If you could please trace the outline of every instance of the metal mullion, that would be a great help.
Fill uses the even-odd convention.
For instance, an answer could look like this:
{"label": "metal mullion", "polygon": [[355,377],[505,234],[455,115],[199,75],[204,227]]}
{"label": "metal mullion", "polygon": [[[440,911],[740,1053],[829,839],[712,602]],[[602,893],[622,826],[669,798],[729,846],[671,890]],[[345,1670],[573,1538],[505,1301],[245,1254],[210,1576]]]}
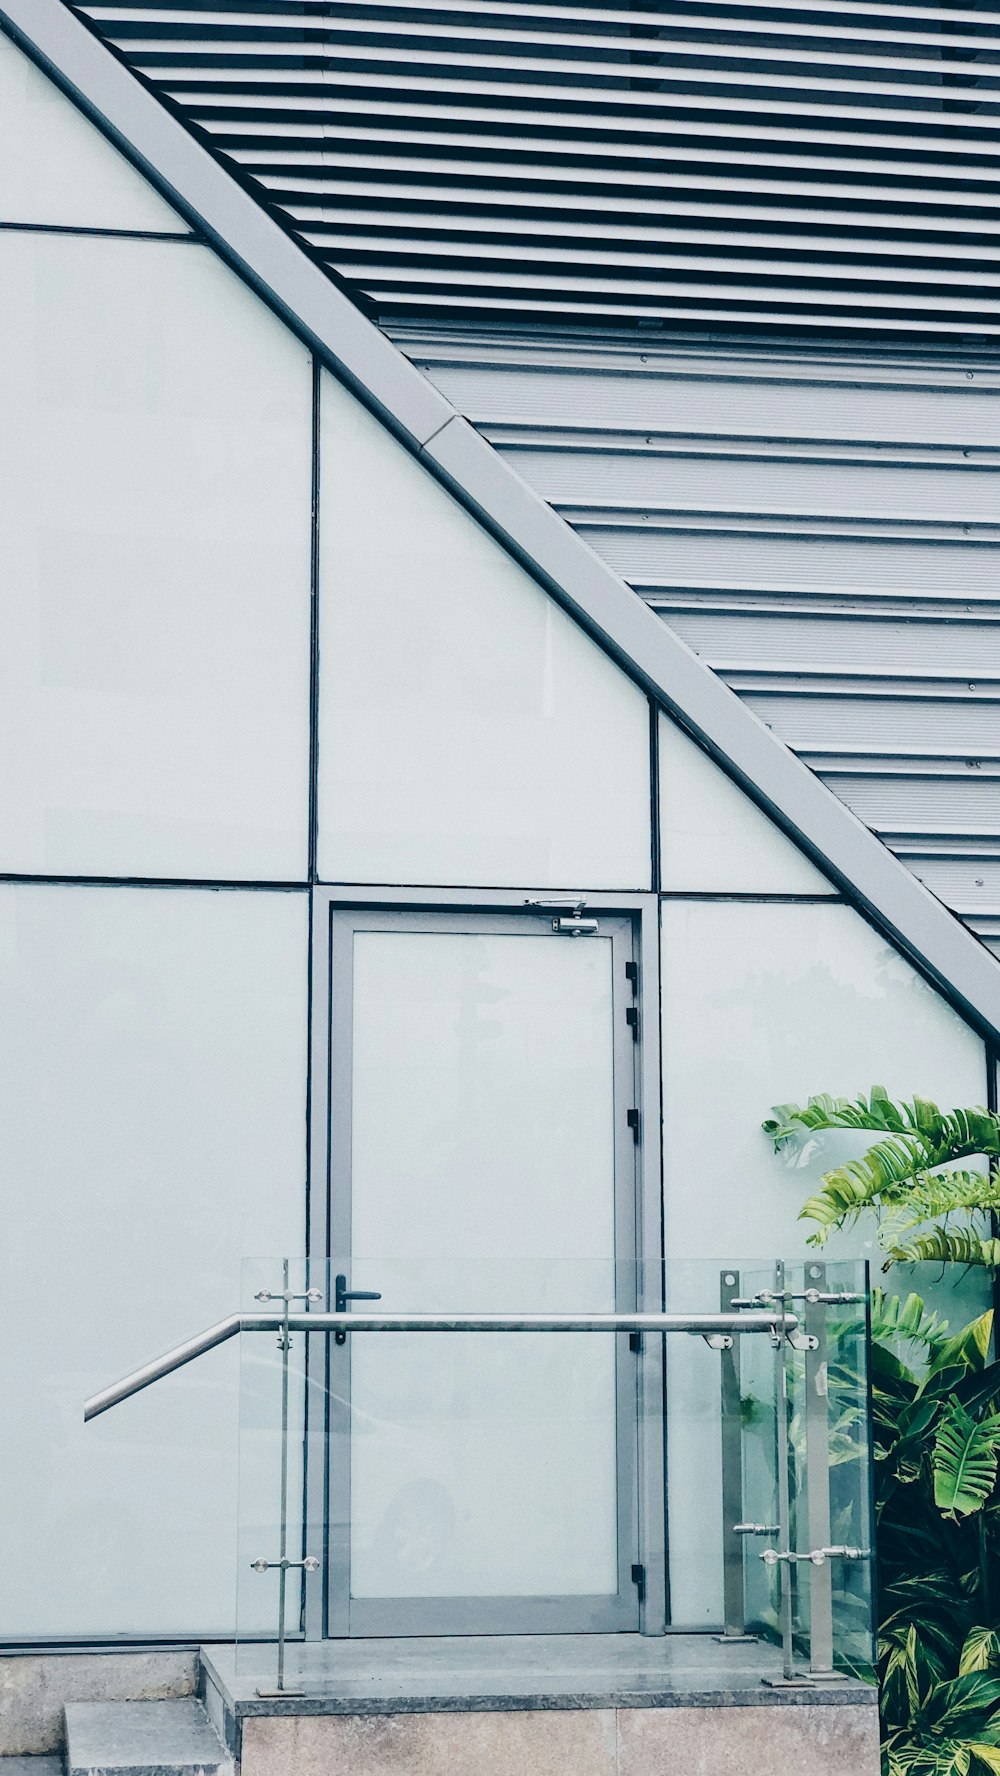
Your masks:
{"label": "metal mullion", "polygon": [[[643,1137],[640,1143],[636,1237],[640,1307],[648,1311],[665,1308],[661,1035],[660,902],[655,894],[645,898],[635,917],[634,955],[638,965],[637,996],[640,1024],[637,1056],[638,1100],[641,1109]],[[666,1468],[665,1339],[655,1337],[644,1340],[638,1376],[639,1435],[639,1512],[640,1558],[646,1569],[645,1593],[640,1608],[640,1630],[648,1635],[664,1632],[670,1617]],[[656,806],[654,825],[658,825],[658,786],[656,769],[651,771],[651,807]],[[651,704],[651,745],[655,758],[657,709]]]}
{"label": "metal mullion", "polygon": [[[328,1151],[327,1191],[328,1209],[328,1259],[331,1273],[343,1266],[349,1277],[353,1258],[353,1128],[354,922],[350,915],[338,913],[331,905],[327,913],[330,933],[327,1091]],[[325,1634],[346,1637],[352,1629],[351,1565],[352,1515],[352,1371],[350,1338],[338,1345],[326,1340],[328,1370],[327,1600]],[[331,1422],[334,1401],[339,1422]]]}
{"label": "metal mullion", "polygon": [[[639,1090],[636,1043],[625,1013],[631,1006],[641,1015],[641,997],[628,986],[626,962],[639,970],[631,921],[611,916],[602,921],[602,933],[610,938],[612,986],[612,1031],[613,1053],[612,1104],[614,1123],[614,1214],[615,1232],[614,1295],[616,1312],[639,1311],[639,1211],[644,1108]],[[626,1610],[635,1601],[635,1627],[643,1621],[649,1566],[643,1546],[641,1459],[644,1440],[641,1368],[646,1352],[632,1352],[629,1339],[615,1339],[616,1373],[615,1443],[618,1538],[618,1598]],[[632,1566],[636,1562],[644,1568],[644,1580],[633,1598]],[[635,1107],[641,1122],[634,1133],[626,1121],[626,1111]]]}
{"label": "metal mullion", "polygon": [[[322,890],[311,894],[309,1085],[309,1180],[307,1245],[310,1273],[316,1263],[326,1271],[328,1293],[330,1238],[329,1189],[330,1118],[330,995],[331,969],[329,901]],[[330,1569],[329,1552],[329,1340],[308,1334],[305,1495],[304,1522],[308,1545],[321,1558],[318,1577],[304,1587],[303,1633],[307,1641],[325,1638]]]}

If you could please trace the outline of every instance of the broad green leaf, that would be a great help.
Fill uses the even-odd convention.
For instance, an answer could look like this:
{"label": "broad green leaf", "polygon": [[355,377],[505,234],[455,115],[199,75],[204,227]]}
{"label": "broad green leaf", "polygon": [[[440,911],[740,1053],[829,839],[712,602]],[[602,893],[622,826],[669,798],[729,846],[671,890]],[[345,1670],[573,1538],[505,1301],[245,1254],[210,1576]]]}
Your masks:
{"label": "broad green leaf", "polygon": [[983,1716],[988,1716],[1000,1702],[1000,1677],[980,1670],[934,1686],[915,1715],[915,1726],[919,1732],[932,1728],[936,1733],[957,1737],[964,1736],[966,1727]]}
{"label": "broad green leaf", "polygon": [[994,1628],[974,1627],[967,1636],[959,1660],[959,1676],[996,1667],[1000,1662],[1000,1634]]}
{"label": "broad green leaf", "polygon": [[1000,1414],[976,1421],[953,1396],[938,1424],[932,1456],[935,1502],[939,1509],[960,1516],[979,1511],[995,1486],[1000,1445]]}
{"label": "broad green leaf", "polygon": [[981,1373],[971,1372],[955,1389],[956,1395],[966,1409],[974,1416],[983,1408],[995,1400],[1000,1394],[1000,1362],[992,1362]]}
{"label": "broad green leaf", "polygon": [[938,1372],[955,1363],[961,1363],[980,1372],[984,1367],[989,1351],[993,1326],[993,1314],[990,1309],[940,1346],[932,1365],[932,1372]]}

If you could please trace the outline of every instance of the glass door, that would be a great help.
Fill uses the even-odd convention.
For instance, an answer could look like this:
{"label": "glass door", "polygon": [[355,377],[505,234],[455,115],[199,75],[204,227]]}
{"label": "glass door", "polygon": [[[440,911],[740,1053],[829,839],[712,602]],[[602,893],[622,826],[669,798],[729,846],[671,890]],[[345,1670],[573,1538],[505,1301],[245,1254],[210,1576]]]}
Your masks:
{"label": "glass door", "polygon": [[[330,1250],[343,1297],[377,1291],[385,1310],[405,1312],[599,1312],[635,1306],[636,1029],[631,925],[621,917],[575,922],[550,910],[510,914],[337,911],[331,915]],[[637,1358],[627,1335],[358,1334],[330,1346],[328,1633],[344,1635],[611,1631],[637,1628]]]}

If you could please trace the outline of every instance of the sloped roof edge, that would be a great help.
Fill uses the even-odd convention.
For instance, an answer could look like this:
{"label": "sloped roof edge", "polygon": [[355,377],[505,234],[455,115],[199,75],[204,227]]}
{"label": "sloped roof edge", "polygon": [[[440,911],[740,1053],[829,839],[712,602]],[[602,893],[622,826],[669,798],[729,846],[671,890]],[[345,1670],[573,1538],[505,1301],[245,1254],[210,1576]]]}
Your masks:
{"label": "sloped roof edge", "polygon": [[196,138],[60,0],[0,0],[0,23],[317,354],[475,514],[645,688],[695,735],[738,782],[977,1025],[1000,1039],[1000,963],[658,617],[517,474]]}

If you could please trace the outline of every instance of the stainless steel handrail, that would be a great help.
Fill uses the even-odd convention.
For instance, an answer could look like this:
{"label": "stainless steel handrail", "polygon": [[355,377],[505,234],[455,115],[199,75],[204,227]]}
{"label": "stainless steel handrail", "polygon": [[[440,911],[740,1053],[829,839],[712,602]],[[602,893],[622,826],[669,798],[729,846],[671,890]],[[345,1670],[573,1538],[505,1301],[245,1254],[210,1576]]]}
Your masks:
{"label": "stainless steel handrail", "polygon": [[[765,1333],[777,1338],[778,1316],[772,1311],[750,1310],[739,1312],[691,1313],[548,1314],[442,1315],[430,1314],[301,1312],[297,1313],[253,1312],[233,1314],[86,1400],[83,1419],[89,1421],[239,1333],[276,1331],[321,1332],[615,1332],[683,1333],[700,1336]],[[780,1325],[784,1334],[797,1329],[797,1316],[785,1313]]]}

